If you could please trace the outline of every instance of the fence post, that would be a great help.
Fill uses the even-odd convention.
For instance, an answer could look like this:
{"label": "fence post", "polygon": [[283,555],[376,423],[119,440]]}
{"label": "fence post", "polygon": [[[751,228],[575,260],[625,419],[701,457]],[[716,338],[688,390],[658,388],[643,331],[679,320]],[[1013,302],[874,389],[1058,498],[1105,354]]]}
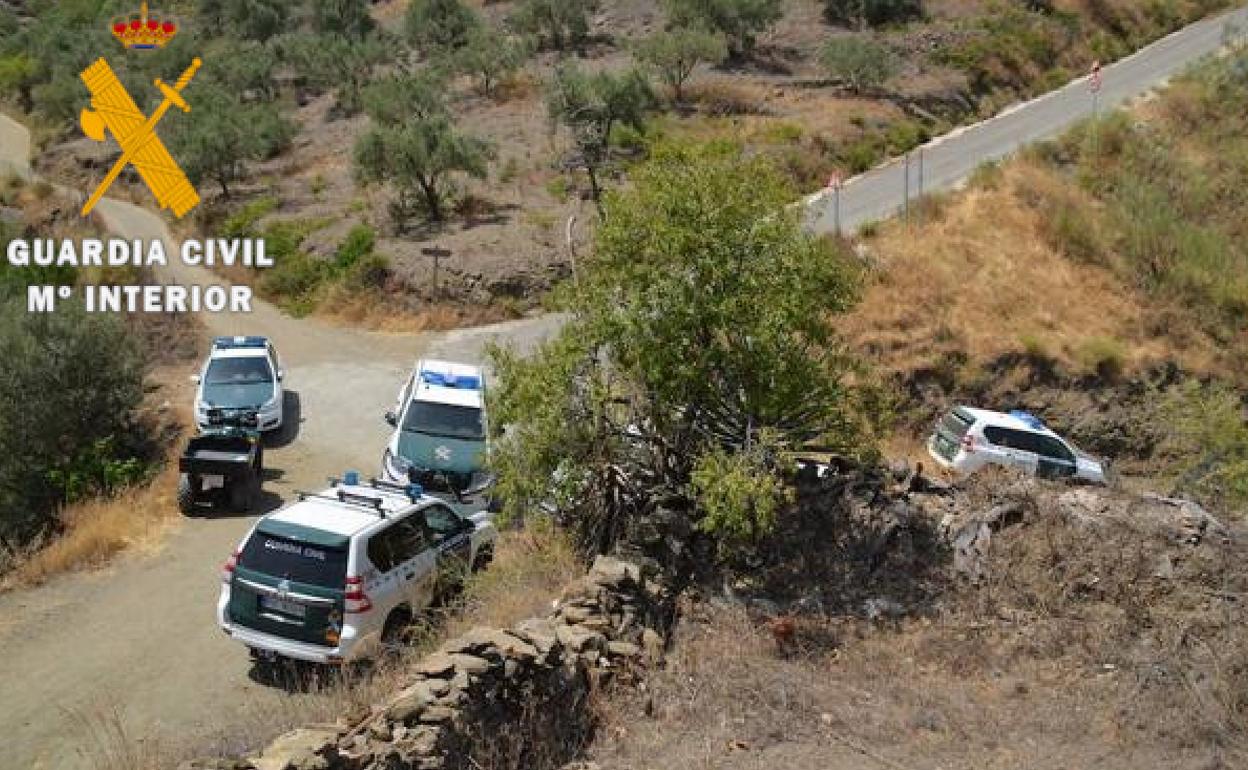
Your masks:
{"label": "fence post", "polygon": [[903,172],[903,221],[908,227],[909,223],[909,192],[910,170],[910,154],[906,153],[902,164]]}

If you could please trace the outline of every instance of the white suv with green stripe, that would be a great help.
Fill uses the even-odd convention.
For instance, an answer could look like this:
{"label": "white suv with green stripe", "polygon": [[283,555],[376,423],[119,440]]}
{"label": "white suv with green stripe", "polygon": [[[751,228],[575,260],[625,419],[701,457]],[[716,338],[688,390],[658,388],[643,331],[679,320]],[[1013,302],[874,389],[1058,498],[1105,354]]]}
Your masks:
{"label": "white suv with green stripe", "polygon": [[361,483],[356,474],[351,473],[322,493],[301,493],[299,501],[260,519],[225,564],[217,610],[219,627],[262,659],[284,658],[317,663],[335,664],[370,657],[383,643],[398,640],[402,632],[420,613],[458,587],[467,573],[483,567],[491,558],[497,534],[487,511],[466,514],[442,499],[424,494],[418,485],[402,486],[375,480]]}

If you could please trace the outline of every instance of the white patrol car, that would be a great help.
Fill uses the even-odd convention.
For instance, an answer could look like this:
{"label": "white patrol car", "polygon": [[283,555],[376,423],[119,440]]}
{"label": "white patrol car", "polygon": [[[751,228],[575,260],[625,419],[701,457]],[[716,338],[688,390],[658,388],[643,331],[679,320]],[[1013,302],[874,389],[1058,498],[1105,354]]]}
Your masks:
{"label": "white patrol car", "polygon": [[1071,478],[1099,484],[1107,483],[1108,469],[1105,463],[1084,453],[1044,425],[1037,417],[1025,411],[999,412],[962,406],[958,406],[939,420],[927,443],[928,451],[938,464],[960,476],[969,475],[988,465],[1021,467],[1041,478]]}
{"label": "white patrol car", "polygon": [[438,360],[420,360],[400,391],[395,407],[385,415],[386,422],[395,428],[383,454],[382,467],[385,479],[395,483],[413,481],[430,486],[443,481],[459,492],[483,487],[489,483],[484,470],[488,454],[488,436],[485,403],[486,385],[485,374],[480,366]]}
{"label": "white patrol car", "polygon": [[426,495],[418,485],[403,487],[376,480],[361,482],[357,474],[351,473],[320,494],[301,493],[300,500],[259,520],[223,567],[221,591],[217,607],[218,622],[223,631],[248,647],[256,659],[290,659],[332,665],[368,657],[401,638],[402,632],[426,608],[454,593],[468,572],[482,568],[491,559],[497,533],[486,511],[466,515],[439,498]]}
{"label": "white patrol car", "polygon": [[202,431],[209,427],[209,409],[240,410],[253,410],[257,412],[259,429],[264,432],[281,429],[283,422],[283,371],[276,350],[267,338],[258,336],[215,337],[209,356],[200,372],[190,378],[198,386],[195,399],[194,414],[196,424]]}

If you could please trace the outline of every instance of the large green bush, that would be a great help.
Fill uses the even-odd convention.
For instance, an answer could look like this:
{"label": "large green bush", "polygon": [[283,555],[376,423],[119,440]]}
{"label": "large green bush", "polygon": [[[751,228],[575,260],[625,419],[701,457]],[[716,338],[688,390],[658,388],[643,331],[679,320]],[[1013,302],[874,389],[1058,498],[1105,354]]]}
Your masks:
{"label": "large green bush", "polygon": [[765,158],[743,160],[737,147],[710,148],[663,148],[630,174],[631,187],[605,195],[605,220],[598,228],[594,254],[583,265],[567,302],[572,317],[559,335],[527,360],[496,350],[500,386],[493,394],[496,423],[509,426],[494,459],[501,494],[512,514],[525,514],[545,500],[578,532],[586,549],[603,550],[655,505],[692,510],[701,529],[730,546],[765,534],[784,502],[789,453],[814,439],[849,453],[867,452],[855,390],[844,382],[851,365],[832,334],[829,316],[850,306],[855,295],[856,272],[832,244],[804,233],[789,203],[796,194]]}
{"label": "large green bush", "polygon": [[62,302],[55,313],[31,314],[25,308],[25,287],[28,282],[59,283],[70,277],[62,274],[19,270],[4,266],[0,275],[0,359],[6,363],[0,369],[0,540],[17,546],[55,528],[58,507],[93,493],[106,492],[137,479],[145,469],[131,417],[142,397],[142,363],[139,351],[123,322],[115,316],[87,313],[73,302]]}

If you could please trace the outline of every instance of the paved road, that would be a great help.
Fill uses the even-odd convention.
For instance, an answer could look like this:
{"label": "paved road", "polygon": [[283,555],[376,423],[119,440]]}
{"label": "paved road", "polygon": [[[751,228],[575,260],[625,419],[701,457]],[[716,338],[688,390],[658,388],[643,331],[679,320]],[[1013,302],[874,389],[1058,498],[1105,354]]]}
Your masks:
{"label": "paved road", "polygon": [[[1093,102],[1086,76],[1058,90],[1008,110],[995,117],[935,139],[923,147],[923,190],[932,192],[949,189],[963,182],[980,164],[1005,157],[1025,145],[1054,136],[1092,113]],[[1190,25],[1103,69],[1103,86],[1097,98],[1099,112],[1149,92],[1197,60],[1221,49],[1228,24],[1248,29],[1248,9],[1242,8]],[[840,195],[840,220],[843,231],[853,231],[865,223],[891,217],[902,210],[906,177],[905,164],[898,159],[844,182]],[[835,194],[825,190],[808,197],[806,222],[815,232],[830,233],[836,230]],[[910,188],[912,197],[919,184],[918,159],[911,159]]]}
{"label": "paved road", "polygon": [[[292,696],[249,680],[246,653],[217,630],[212,617],[220,565],[254,517],[184,519],[156,554],[127,553],[105,571],[67,576],[37,589],[0,595],[0,732],[6,739],[0,766],[33,770],[88,767],[80,749],[89,739],[81,718],[117,708],[131,737],[173,741],[222,732],[241,732],[252,715],[272,709]],[[210,334],[264,334],[276,340],[287,369],[287,388],[298,394],[299,435],[287,445],[266,450],[266,465],[282,474],[265,488],[288,500],[295,488],[312,488],[348,468],[375,473],[387,433],[381,416],[391,404],[403,377],[420,354],[435,353],[463,360],[479,359],[486,339],[527,348],[558,325],[552,317],[434,335],[379,334],[330,326],[315,319],[292,320],[264,302],[254,302],[252,314],[200,315]],[[178,251],[163,218],[137,206],[104,198],[95,211],[101,226],[124,239],[163,239],[170,255]],[[0,115],[0,165],[29,177],[27,133],[21,126]],[[160,279],[183,284],[221,283],[220,278],[175,260]]]}

